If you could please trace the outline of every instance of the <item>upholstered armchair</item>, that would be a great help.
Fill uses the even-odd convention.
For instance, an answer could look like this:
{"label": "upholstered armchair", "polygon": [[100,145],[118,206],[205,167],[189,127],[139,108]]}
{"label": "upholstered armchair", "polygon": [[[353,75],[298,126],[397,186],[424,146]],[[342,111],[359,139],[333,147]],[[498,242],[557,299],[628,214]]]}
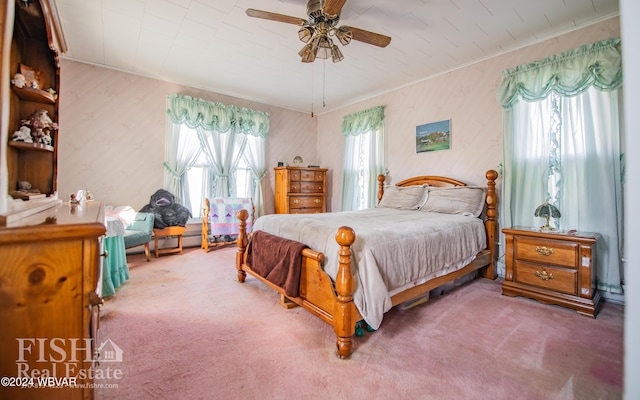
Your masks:
{"label": "upholstered armchair", "polygon": [[137,212],[134,221],[129,224],[125,229],[124,243],[126,249],[143,245],[145,250],[146,260],[150,262],[150,248],[149,243],[152,239],[152,233],[154,225],[154,217],[153,213],[145,213]]}

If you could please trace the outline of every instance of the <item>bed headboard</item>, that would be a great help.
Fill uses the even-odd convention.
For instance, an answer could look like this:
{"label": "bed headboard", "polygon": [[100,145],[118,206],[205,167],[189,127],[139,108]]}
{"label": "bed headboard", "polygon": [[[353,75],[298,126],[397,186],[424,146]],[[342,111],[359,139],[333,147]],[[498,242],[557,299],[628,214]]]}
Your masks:
{"label": "bed headboard", "polygon": [[[426,184],[437,187],[443,187],[466,186],[467,184],[461,181],[452,178],[440,176],[417,176],[400,181],[395,185],[402,187],[420,185]],[[381,200],[384,192],[384,187],[385,175],[378,175],[378,203]]]}
{"label": "bed headboard", "polygon": [[[483,276],[491,279],[495,279],[496,273],[495,267],[496,255],[496,238],[498,233],[497,216],[497,195],[495,190],[498,173],[494,170],[488,170],[485,175],[487,182],[487,192],[485,202],[484,221],[487,238],[487,244],[491,254],[491,265],[484,271]],[[418,176],[398,182],[395,186],[409,186],[427,184],[431,186],[447,187],[462,186],[468,186],[464,182],[451,178],[439,176]],[[378,203],[381,200],[384,192],[384,187],[385,175],[378,175],[379,188],[378,193]]]}
{"label": "bed headboard", "polygon": [[409,186],[427,184],[430,186],[442,187],[461,186],[466,186],[466,183],[460,181],[455,179],[446,177],[438,176],[419,176],[404,180],[396,184],[396,186]]}

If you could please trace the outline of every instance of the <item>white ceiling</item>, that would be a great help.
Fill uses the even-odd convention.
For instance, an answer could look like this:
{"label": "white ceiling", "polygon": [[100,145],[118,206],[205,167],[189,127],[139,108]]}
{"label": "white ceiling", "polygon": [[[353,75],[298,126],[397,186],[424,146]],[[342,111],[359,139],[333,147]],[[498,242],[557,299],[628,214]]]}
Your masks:
{"label": "white ceiling", "polygon": [[312,64],[301,63],[297,53],[304,45],[298,38],[296,25],[246,17],[245,9],[253,8],[306,19],[306,0],[56,0],[69,51],[62,57],[295,110],[320,114],[387,91],[449,71],[618,15],[620,10],[616,0],[348,0],[342,11],[340,23],[383,34],[392,37],[390,46],[381,48],[355,41],[341,48],[345,59],[338,63],[318,59]]}

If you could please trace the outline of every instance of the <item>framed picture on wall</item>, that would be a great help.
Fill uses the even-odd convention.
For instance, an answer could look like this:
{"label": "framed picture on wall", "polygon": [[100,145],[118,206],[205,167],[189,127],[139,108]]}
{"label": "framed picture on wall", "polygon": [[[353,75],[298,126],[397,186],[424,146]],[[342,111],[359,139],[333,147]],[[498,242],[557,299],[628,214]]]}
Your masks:
{"label": "framed picture on wall", "polygon": [[450,119],[448,120],[434,122],[416,126],[416,153],[450,149],[450,140],[451,136],[450,123]]}

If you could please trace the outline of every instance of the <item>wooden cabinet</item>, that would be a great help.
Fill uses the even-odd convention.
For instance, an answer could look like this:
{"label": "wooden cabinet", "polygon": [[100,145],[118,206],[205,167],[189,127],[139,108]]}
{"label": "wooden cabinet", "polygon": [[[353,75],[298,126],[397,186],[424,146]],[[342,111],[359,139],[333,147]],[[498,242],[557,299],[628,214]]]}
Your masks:
{"label": "wooden cabinet", "polygon": [[327,199],[326,188],[326,175],[327,169],[317,168],[291,167],[278,167],[274,169],[276,174],[275,181],[275,213],[284,214],[322,213],[327,211],[326,203]]}
{"label": "wooden cabinet", "polygon": [[506,268],[502,291],[503,295],[528,297],[545,303],[554,304],[575,309],[578,313],[592,317],[596,316],[599,307],[600,295],[595,286],[596,277],[595,275],[596,245],[601,235],[594,233],[578,232],[570,234],[558,232],[543,232],[536,229],[518,228],[503,229],[506,242],[505,264]]}
{"label": "wooden cabinet", "polygon": [[[23,383],[38,383],[37,377],[50,376],[63,383],[59,388],[36,388],[0,387],[0,398],[23,399],[93,399],[93,389],[68,387],[72,377],[78,385],[94,382],[97,348],[100,344],[98,337],[99,308],[101,301],[101,239],[106,230],[102,203],[96,202],[73,206],[62,204],[24,220],[16,226],[0,228],[0,320],[4,323],[0,333],[0,376],[20,378]],[[34,378],[32,382],[23,379]]]}
{"label": "wooden cabinet", "polygon": [[[12,0],[1,3],[0,16],[4,18],[3,37],[11,37],[10,47],[2,52],[3,87],[0,95],[3,106],[1,119],[3,133],[0,154],[7,154],[1,161],[7,165],[7,177],[0,177],[0,189],[6,194],[18,190],[18,182],[27,181],[32,187],[49,196],[54,195],[57,190],[57,164],[58,130],[54,129],[50,132],[51,144],[25,142],[12,140],[13,133],[20,129],[22,120],[26,120],[37,110],[44,110],[53,122],[58,123],[58,103],[57,94],[60,90],[59,79],[59,54],[67,51],[54,0],[31,0],[27,4],[17,0]],[[15,74],[20,72],[26,67],[38,72],[34,76],[39,84],[34,87],[19,87],[10,83]],[[8,41],[2,44],[7,47]],[[0,213],[7,211],[0,209]],[[55,92],[50,94],[49,89]]]}

